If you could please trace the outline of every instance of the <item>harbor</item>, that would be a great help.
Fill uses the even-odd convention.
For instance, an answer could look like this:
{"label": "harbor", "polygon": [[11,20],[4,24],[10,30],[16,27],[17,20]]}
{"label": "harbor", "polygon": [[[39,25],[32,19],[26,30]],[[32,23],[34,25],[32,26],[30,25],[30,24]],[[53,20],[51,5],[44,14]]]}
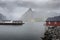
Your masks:
{"label": "harbor", "polygon": [[0,0],[0,40],[60,40],[60,0]]}

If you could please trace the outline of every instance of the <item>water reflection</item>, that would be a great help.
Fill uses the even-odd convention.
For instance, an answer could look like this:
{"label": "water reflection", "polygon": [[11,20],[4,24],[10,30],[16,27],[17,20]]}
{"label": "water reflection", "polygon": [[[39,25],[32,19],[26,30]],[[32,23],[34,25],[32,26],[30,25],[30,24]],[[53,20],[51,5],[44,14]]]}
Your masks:
{"label": "water reflection", "polygon": [[39,22],[35,23],[25,23],[25,24],[21,26],[17,26],[9,25],[11,26],[7,25],[3,26],[4,25],[0,25],[0,39],[5,39],[3,40],[7,39],[6,40],[8,39],[15,40],[21,39],[19,40],[41,40],[40,37],[42,37],[45,31],[45,27],[44,24],[43,26],[44,22]]}

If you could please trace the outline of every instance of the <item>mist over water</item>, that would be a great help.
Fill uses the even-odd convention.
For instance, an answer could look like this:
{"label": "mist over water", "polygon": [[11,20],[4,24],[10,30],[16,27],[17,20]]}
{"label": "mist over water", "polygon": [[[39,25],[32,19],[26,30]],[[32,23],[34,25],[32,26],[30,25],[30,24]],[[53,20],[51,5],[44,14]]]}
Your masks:
{"label": "mist over water", "polygon": [[45,31],[45,27],[44,24],[43,26],[44,22],[39,22],[35,23],[25,23],[25,24],[21,26],[15,25],[17,26],[13,25],[0,25],[0,39],[6,40],[4,39],[8,40],[6,39],[11,40],[20,40],[18,39],[23,40],[41,40],[40,36],[41,37],[43,37]]}

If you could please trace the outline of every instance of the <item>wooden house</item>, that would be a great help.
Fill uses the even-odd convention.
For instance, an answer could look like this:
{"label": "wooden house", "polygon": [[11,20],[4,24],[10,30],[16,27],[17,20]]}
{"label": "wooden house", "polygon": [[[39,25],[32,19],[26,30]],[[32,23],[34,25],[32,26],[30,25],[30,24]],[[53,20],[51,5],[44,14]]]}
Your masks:
{"label": "wooden house", "polygon": [[57,16],[49,18],[46,20],[46,26],[60,26],[60,16]]}

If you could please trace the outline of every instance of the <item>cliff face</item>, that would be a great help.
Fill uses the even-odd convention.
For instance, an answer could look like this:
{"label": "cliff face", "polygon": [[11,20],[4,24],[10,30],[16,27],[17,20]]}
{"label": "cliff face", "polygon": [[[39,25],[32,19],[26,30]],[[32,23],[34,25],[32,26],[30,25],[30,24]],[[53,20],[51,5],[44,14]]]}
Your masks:
{"label": "cliff face", "polygon": [[28,8],[30,9],[26,12],[25,13],[21,18],[22,21],[27,22],[40,22],[44,20],[40,15],[41,14],[34,11],[33,12],[31,8]]}
{"label": "cliff face", "polygon": [[26,22],[30,21],[31,18],[32,20],[32,12],[31,8],[21,17],[21,21],[22,20]]}
{"label": "cliff face", "polygon": [[0,20],[6,20],[6,16],[4,16],[4,15],[0,13]]}

